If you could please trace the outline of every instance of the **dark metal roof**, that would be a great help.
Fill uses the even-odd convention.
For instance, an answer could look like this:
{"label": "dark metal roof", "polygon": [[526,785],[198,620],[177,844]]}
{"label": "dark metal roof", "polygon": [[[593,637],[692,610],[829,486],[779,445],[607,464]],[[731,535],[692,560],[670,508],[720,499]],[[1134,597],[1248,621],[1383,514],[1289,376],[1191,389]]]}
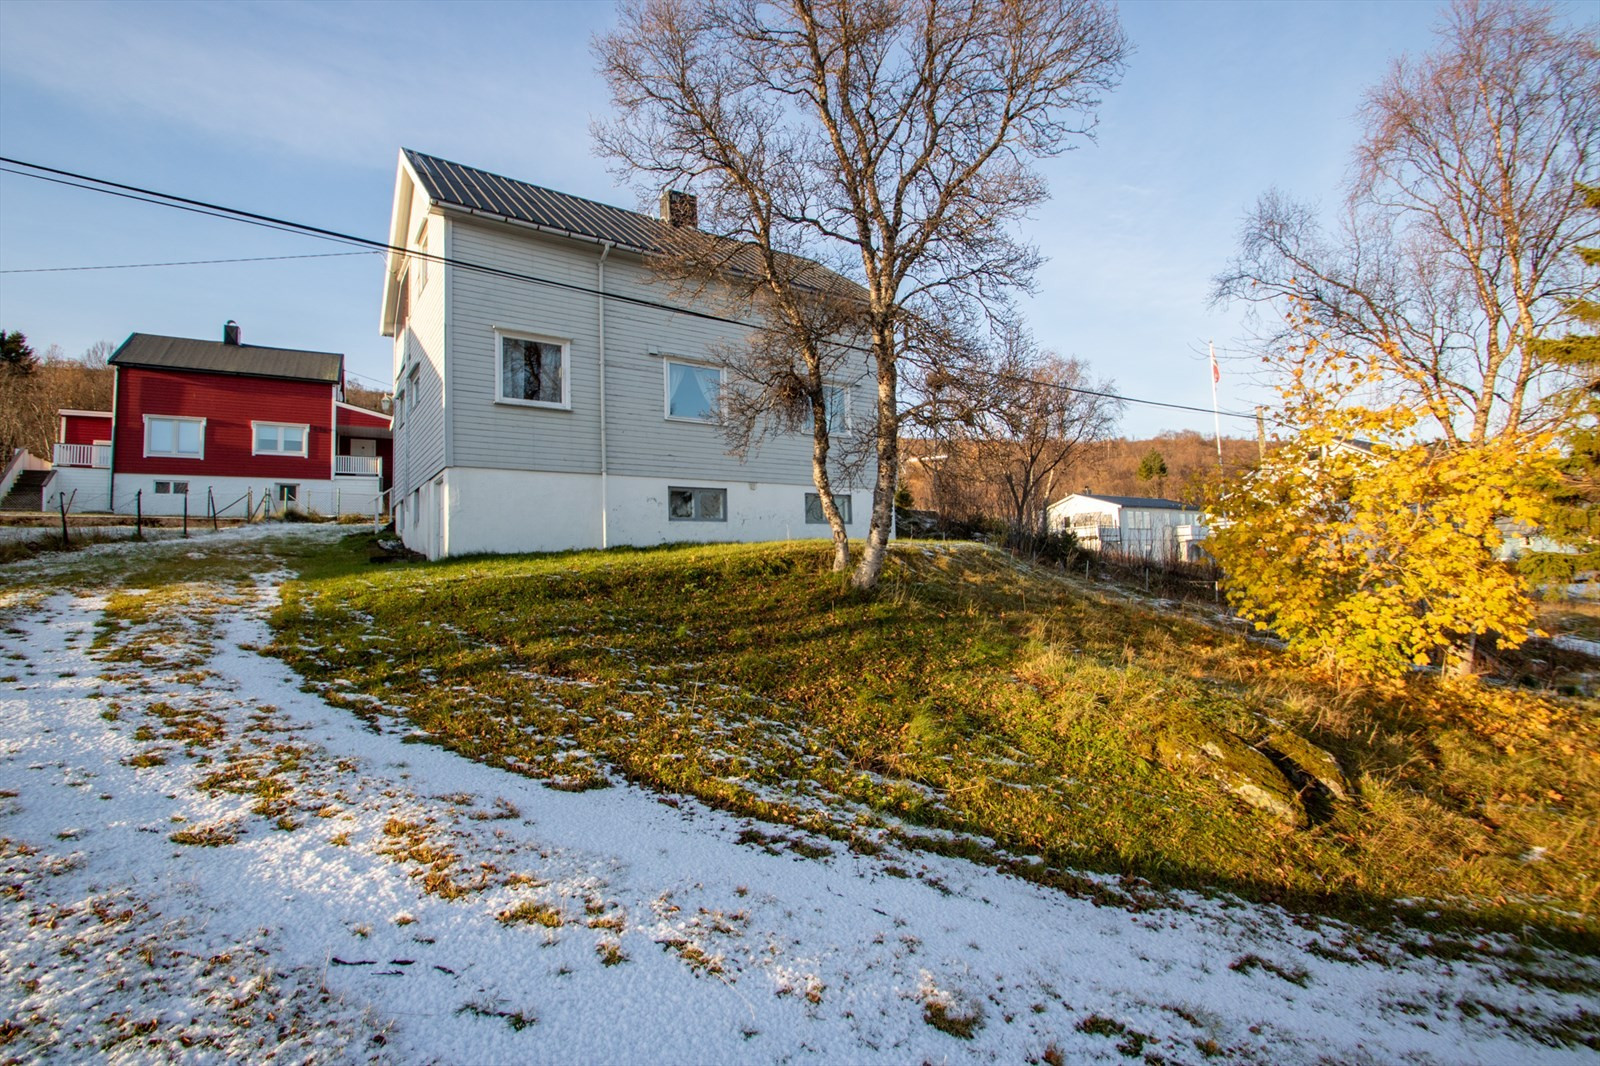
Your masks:
{"label": "dark metal roof", "polygon": [[409,150],[402,150],[431,200],[536,225],[592,240],[607,241],[644,252],[658,251],[666,225],[651,216],[581,198]]}
{"label": "dark metal roof", "polygon": [[[406,149],[401,150],[431,201],[536,226],[580,239],[611,243],[647,255],[672,250],[673,227],[649,215],[593,201]],[[809,288],[863,298],[865,292],[852,281],[810,260],[794,257],[789,261],[799,266],[796,279]],[[722,268],[745,275],[755,275],[754,247],[728,240]]]}
{"label": "dark metal roof", "polygon": [[133,366],[332,383],[342,380],[343,354],[275,348],[133,333],[107,361],[118,366]]}
{"label": "dark metal roof", "polygon": [[1101,501],[1124,507],[1152,509],[1199,510],[1199,506],[1162,498],[1134,497],[1096,494],[1087,492],[1076,494],[1082,497]]}

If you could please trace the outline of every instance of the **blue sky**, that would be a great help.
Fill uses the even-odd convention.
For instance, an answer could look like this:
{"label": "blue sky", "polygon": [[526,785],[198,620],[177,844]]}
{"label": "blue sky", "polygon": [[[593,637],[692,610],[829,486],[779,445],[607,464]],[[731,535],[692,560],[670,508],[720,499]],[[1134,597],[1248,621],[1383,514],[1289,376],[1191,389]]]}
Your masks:
{"label": "blue sky", "polygon": [[[587,123],[610,106],[587,43],[614,18],[610,4],[33,3],[0,2],[0,154],[383,239],[400,145],[595,199],[638,207],[592,150]],[[1045,164],[1054,197],[1025,227],[1048,258],[1024,311],[1042,346],[1082,358],[1129,396],[1210,407],[1205,342],[1231,347],[1241,334],[1240,315],[1207,307],[1209,280],[1230,258],[1242,213],[1270,186],[1332,207],[1355,137],[1361,96],[1401,54],[1427,52],[1440,6],[1432,3],[1148,3],[1123,4],[1122,21],[1135,48],[1123,86],[1104,100],[1097,141]],[[389,342],[377,334],[382,262],[376,254],[145,269],[0,274],[0,325],[76,354],[98,340],[122,341],[131,331],[211,337],[232,317],[254,343],[345,352],[350,372],[375,385],[389,377]],[[0,174],[0,270],[333,253],[348,250],[323,242]],[[1121,427],[1129,436],[1211,426],[1211,416],[1129,405]],[[1222,406],[1244,411],[1269,396],[1248,383],[1248,365],[1224,363]]]}

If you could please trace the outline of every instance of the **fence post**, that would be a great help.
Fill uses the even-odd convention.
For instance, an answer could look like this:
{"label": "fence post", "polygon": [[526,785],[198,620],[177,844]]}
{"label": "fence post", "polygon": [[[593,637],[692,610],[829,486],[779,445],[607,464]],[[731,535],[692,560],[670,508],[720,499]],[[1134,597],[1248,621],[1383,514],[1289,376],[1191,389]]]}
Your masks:
{"label": "fence post", "polygon": [[214,533],[219,529],[218,524],[214,498],[214,493],[212,488],[208,487],[208,509],[210,513]]}
{"label": "fence post", "polygon": [[135,539],[142,541],[142,489],[136,490],[135,497],[136,521],[136,532]]}
{"label": "fence post", "polygon": [[246,524],[250,524],[254,522],[253,489],[247,488],[246,500],[247,504],[246,520]]}
{"label": "fence post", "polygon": [[182,535],[186,540],[188,537],[188,518],[189,510],[188,506],[189,498],[187,493],[183,493],[182,516]]}
{"label": "fence post", "polygon": [[58,492],[57,496],[60,512],[61,534],[62,545],[65,549],[70,546],[70,541],[66,517],[67,501],[65,493]]}

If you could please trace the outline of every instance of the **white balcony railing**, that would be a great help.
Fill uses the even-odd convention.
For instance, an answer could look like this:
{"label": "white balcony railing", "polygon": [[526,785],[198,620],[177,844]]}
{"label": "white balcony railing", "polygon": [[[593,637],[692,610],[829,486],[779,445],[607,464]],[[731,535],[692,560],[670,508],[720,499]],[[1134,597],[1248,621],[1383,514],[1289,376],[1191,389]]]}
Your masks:
{"label": "white balcony railing", "polygon": [[335,475],[344,475],[378,476],[380,472],[380,457],[374,457],[343,455],[336,455],[335,460]]}
{"label": "white balcony railing", "polygon": [[101,444],[77,444],[55,443],[54,448],[53,462],[55,466],[78,467],[88,467],[100,469],[110,468],[110,446]]}

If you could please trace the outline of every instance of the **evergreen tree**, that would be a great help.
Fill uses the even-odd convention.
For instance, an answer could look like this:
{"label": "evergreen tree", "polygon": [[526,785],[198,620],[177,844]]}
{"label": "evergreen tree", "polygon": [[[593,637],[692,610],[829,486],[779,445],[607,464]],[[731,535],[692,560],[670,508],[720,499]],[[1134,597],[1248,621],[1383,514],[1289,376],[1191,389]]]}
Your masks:
{"label": "evergreen tree", "polygon": [[0,366],[9,372],[25,375],[30,374],[37,365],[37,358],[25,335],[19,331],[0,331]]}
{"label": "evergreen tree", "polygon": [[[1550,538],[1576,551],[1566,552],[1530,552],[1521,562],[1523,570],[1538,584],[1565,584],[1582,571],[1600,570],[1600,301],[1585,298],[1569,304],[1573,319],[1589,332],[1538,341],[1541,356],[1572,371],[1579,379],[1566,395],[1574,410],[1564,441],[1565,456],[1544,518],[1543,531]],[[1588,209],[1600,212],[1600,185],[1580,186]],[[1600,247],[1579,247],[1576,252],[1589,267],[1600,267]]]}
{"label": "evergreen tree", "polygon": [[1158,485],[1157,491],[1159,495],[1164,493],[1164,482],[1169,473],[1165,458],[1159,450],[1152,449],[1142,458],[1137,471],[1137,477],[1144,482],[1156,481]]}

